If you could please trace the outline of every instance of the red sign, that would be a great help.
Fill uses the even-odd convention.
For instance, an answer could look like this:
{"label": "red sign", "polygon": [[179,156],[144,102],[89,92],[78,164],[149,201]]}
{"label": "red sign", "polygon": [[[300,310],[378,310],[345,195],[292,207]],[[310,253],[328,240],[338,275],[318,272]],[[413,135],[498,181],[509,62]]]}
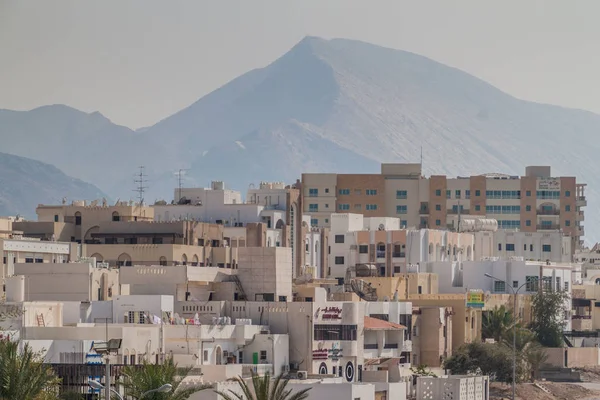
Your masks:
{"label": "red sign", "polygon": [[318,350],[313,350],[313,360],[324,360],[328,359],[328,353],[329,353],[328,349],[322,349]]}
{"label": "red sign", "polygon": [[323,309],[322,319],[326,320],[341,319],[341,317],[342,309],[337,307],[325,307],[327,308]]}

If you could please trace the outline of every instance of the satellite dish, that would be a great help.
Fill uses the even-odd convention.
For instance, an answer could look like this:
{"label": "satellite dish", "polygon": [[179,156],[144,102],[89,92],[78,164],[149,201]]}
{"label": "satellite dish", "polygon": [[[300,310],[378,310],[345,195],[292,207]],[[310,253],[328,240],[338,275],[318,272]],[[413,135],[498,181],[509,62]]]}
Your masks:
{"label": "satellite dish", "polygon": [[385,228],[384,224],[379,224],[378,229],[380,231],[386,230],[385,229]]}

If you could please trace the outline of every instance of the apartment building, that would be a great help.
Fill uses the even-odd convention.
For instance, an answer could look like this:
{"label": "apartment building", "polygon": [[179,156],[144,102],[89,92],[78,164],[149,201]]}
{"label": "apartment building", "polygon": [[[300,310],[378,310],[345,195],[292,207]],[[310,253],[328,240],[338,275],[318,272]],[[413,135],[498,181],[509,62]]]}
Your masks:
{"label": "apartment building", "polygon": [[459,230],[460,221],[465,217],[496,219],[500,229],[516,229],[526,232],[540,232],[561,231],[571,237],[573,251],[581,246],[584,233],[584,208],[587,204],[585,196],[585,184],[577,182],[576,177],[553,177],[549,166],[528,166],[523,177],[495,173],[476,176],[451,178],[443,175],[422,176],[420,164],[382,164],[380,174],[354,174],[308,173],[302,175],[303,212],[313,215],[311,225],[331,227],[331,213],[336,212],[360,213],[367,217],[397,217],[401,219],[401,225],[406,227]]}
{"label": "apartment building", "polygon": [[402,229],[400,219],[391,217],[366,217],[361,214],[347,213],[334,213],[330,215],[331,221],[331,226],[329,234],[329,268],[325,277],[343,279],[349,269],[360,265],[373,265],[376,269],[376,276],[393,276],[398,273],[407,271],[407,266],[422,262],[438,260],[455,260],[472,259],[473,255],[474,236],[470,233],[462,233],[430,229],[414,230]]}

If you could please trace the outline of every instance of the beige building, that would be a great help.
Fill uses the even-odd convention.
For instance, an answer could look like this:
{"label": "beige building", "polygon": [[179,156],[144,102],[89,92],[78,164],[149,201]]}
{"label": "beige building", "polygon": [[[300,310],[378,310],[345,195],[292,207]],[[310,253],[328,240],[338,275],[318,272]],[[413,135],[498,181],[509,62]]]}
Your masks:
{"label": "beige building", "polygon": [[312,224],[316,226],[331,226],[330,213],[335,212],[361,213],[369,217],[395,216],[401,219],[401,226],[417,228],[458,229],[460,217],[497,219],[499,229],[519,229],[524,232],[553,231],[561,230],[572,238],[574,250],[581,246],[584,229],[582,223],[584,219],[583,209],[587,204],[584,191],[586,185],[577,182],[575,177],[553,177],[549,166],[526,167],[525,177],[496,174],[452,178],[441,176],[422,177],[421,164],[382,164],[381,174],[339,174],[323,173],[302,175],[303,212],[313,215]]}

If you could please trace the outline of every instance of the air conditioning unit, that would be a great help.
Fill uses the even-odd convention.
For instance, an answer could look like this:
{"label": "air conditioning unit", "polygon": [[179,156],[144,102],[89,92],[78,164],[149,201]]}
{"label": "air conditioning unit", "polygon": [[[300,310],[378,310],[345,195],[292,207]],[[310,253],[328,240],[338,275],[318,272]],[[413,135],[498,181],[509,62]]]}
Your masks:
{"label": "air conditioning unit", "polygon": [[302,380],[306,380],[308,378],[308,374],[307,371],[298,371],[297,374],[297,379]]}

